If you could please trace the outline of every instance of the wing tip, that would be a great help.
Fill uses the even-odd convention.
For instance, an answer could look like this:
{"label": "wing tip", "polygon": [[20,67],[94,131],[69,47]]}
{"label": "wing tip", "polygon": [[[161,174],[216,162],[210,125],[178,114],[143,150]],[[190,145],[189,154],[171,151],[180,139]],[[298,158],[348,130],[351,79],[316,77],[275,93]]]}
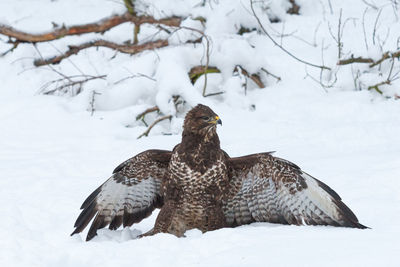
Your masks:
{"label": "wing tip", "polygon": [[362,229],[371,229],[371,228],[362,224],[357,221],[356,222],[352,222],[348,225],[345,225],[345,226],[353,228]]}
{"label": "wing tip", "polygon": [[80,208],[82,211],[82,209],[86,209],[88,207],[94,202],[98,195],[101,191],[102,186],[100,186],[90,194],[85,200],[82,204]]}

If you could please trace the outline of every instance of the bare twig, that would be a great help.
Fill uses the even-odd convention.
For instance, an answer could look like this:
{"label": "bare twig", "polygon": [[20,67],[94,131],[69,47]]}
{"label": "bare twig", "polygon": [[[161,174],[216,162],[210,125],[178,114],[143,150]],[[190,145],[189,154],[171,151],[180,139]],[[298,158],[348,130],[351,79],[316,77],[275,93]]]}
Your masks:
{"label": "bare twig", "polygon": [[[55,69],[53,66],[49,65],[48,64],[48,68],[52,71],[56,73],[60,76],[67,80],[69,80],[71,82],[72,80],[67,76],[61,72]],[[38,54],[39,56],[42,60],[44,59],[40,51],[37,47],[36,44],[33,43],[32,45]]]}
{"label": "bare twig", "polygon": [[397,74],[394,75],[394,77],[392,77],[392,73],[394,65],[394,59],[392,59],[392,63],[386,80],[371,86],[368,86],[368,90],[374,89],[375,90],[380,94],[383,94],[382,90],[380,90],[379,86],[386,85],[391,85],[392,82],[397,79],[397,77],[396,79]]}
{"label": "bare twig", "polygon": [[398,51],[393,53],[387,52],[385,52],[380,59],[375,62],[368,67],[372,67],[371,68],[373,67],[380,64],[385,60],[391,58],[396,58],[400,57],[400,51]]}
{"label": "bare twig", "polygon": [[242,67],[243,66],[237,65],[234,70],[236,71],[240,71],[245,77],[249,78],[260,88],[264,88],[265,86],[261,80],[261,79],[258,74],[249,74],[247,70]]}
{"label": "bare twig", "polygon": [[214,96],[224,94],[225,92],[226,91],[219,91],[221,92],[210,93],[203,96],[205,97]]}
{"label": "bare twig", "polygon": [[313,46],[316,47],[317,47],[317,43],[316,39],[317,33],[321,24],[321,23],[320,21],[314,31],[313,42]]}
{"label": "bare twig", "polygon": [[378,13],[374,24],[374,28],[372,38],[373,43],[375,46],[375,37],[377,28],[377,24],[382,11],[382,8],[381,8]]}
{"label": "bare twig", "polygon": [[265,34],[273,43],[290,56],[300,62],[307,65],[318,68],[330,70],[330,68],[325,66],[315,65],[317,64],[310,63],[299,58],[291,53],[282,46],[278,44],[266,30],[261,22],[259,18],[255,12],[253,4],[254,3],[253,0],[250,0],[250,4],[252,12],[258,23],[260,27]]}
{"label": "bare twig", "polygon": [[[87,75],[77,75],[73,76],[67,76],[57,79],[48,82],[41,87],[39,93],[49,95],[53,94],[58,91],[59,92],[66,93],[70,90],[67,88],[72,88],[77,87],[76,91],[75,92],[71,92],[72,95],[76,95],[80,93],[82,89],[82,85],[87,82],[92,80],[99,79],[105,79],[106,75],[95,76]],[[49,90],[46,89],[53,85],[54,84],[56,85],[53,89]],[[81,79],[76,79],[79,78]],[[60,84],[62,85],[57,85]]]}
{"label": "bare twig", "polygon": [[134,45],[126,44],[124,45],[118,44],[104,40],[99,40],[95,41],[89,42],[74,46],[69,46],[69,50],[62,54],[51,58],[45,59],[38,59],[34,60],[34,66],[41,66],[51,64],[58,64],[64,59],[77,54],[82,50],[92,47],[106,47],[117,51],[123,53],[131,54],[135,54],[147,50],[151,50],[167,46],[169,45],[168,40],[159,40],[138,45]]}
{"label": "bare twig", "polygon": [[145,116],[146,115],[152,112],[156,112],[155,111],[159,112],[159,108],[156,106],[149,108],[144,111],[136,116],[136,120],[142,120]]}
{"label": "bare twig", "polygon": [[148,136],[148,135],[153,127],[158,123],[162,121],[167,119],[171,120],[172,119],[172,115],[168,115],[161,117],[155,120],[147,129],[147,130],[137,137],[137,139],[139,139],[144,136]]}
{"label": "bare twig", "polygon": [[338,59],[342,58],[341,57],[343,44],[341,40],[342,36],[341,29],[342,13],[342,9],[340,9],[340,12],[338,24],[338,31],[337,35],[338,34],[337,38],[339,39],[337,39],[338,45]]}
{"label": "bare twig", "polygon": [[379,86],[386,84],[389,84],[390,86],[390,81],[386,80],[386,81],[381,82],[371,86],[368,86],[368,90],[372,90],[373,89],[377,92],[382,95],[384,93],[380,90]]}
{"label": "bare twig", "polygon": [[[206,59],[206,63],[204,67],[204,83],[202,93],[203,97],[206,97],[206,93],[207,81],[207,72],[209,65],[209,56],[210,42],[209,38],[204,32],[194,28],[184,26],[180,27],[180,28],[194,31],[200,34],[205,38],[206,42],[206,51],[205,55]],[[209,95],[207,95],[207,96],[211,96]]]}
{"label": "bare twig", "polygon": [[[200,66],[196,66],[191,69],[188,74],[192,84],[194,84],[196,81],[200,76],[204,75],[205,79],[208,73],[220,73],[220,70],[217,68],[213,66],[208,66],[206,69],[205,66],[199,65]],[[205,94],[205,91],[203,86],[203,97],[206,97],[219,95],[225,93],[224,91],[207,94]],[[205,85],[206,87],[206,82]]]}
{"label": "bare twig", "polygon": [[341,27],[342,21],[342,9],[340,9],[340,13],[338,21],[337,34],[337,36],[336,37],[333,33],[330,25],[328,21],[328,26],[329,32],[330,34],[337,44],[338,50],[338,59],[342,58],[341,57],[341,55],[343,44],[341,41],[342,35],[343,34],[342,29],[342,25]]}
{"label": "bare twig", "polygon": [[281,81],[281,77],[278,76],[273,74],[264,68],[262,68],[260,69],[266,73],[266,74],[271,76],[277,80],[277,82]]}
{"label": "bare twig", "polygon": [[356,74],[354,74],[354,69],[352,64],[351,67],[352,74],[354,85],[355,90],[361,90],[361,84],[359,81],[357,85],[357,80],[358,82],[361,75],[361,73],[359,69],[358,68]]}
{"label": "bare twig", "polygon": [[367,0],[362,0],[365,4],[376,10],[378,10],[378,7],[375,5],[366,1]]}
{"label": "bare twig", "polygon": [[365,24],[365,16],[368,10],[368,6],[367,9],[366,7],[363,13],[362,24],[364,38],[364,42],[366,46],[366,50],[368,51],[368,45],[366,33]]}
{"label": "bare twig", "polygon": [[0,57],[2,57],[13,51],[17,48],[20,43],[20,42],[17,41],[12,43],[13,45],[11,48],[4,52],[0,54]]}
{"label": "bare twig", "polygon": [[181,22],[181,18],[177,17],[172,17],[158,20],[149,16],[135,16],[127,12],[126,13],[105,18],[97,22],[86,24],[67,27],[67,25],[55,30],[40,34],[32,34],[17,30],[8,25],[0,24],[0,34],[14,38],[20,42],[31,42],[31,43],[52,41],[66,36],[90,33],[103,33],[108,30],[123,23],[130,22],[134,23],[135,25],[148,24],[161,24],[169,26],[179,26]]}
{"label": "bare twig", "polygon": [[91,100],[89,104],[90,104],[90,109],[91,115],[92,117],[95,111],[95,96],[97,95],[101,95],[101,93],[97,93],[94,89],[92,92]]}
{"label": "bare twig", "polygon": [[136,78],[142,77],[146,78],[155,82],[156,80],[153,78],[147,75],[140,73],[135,73],[137,74],[133,74],[127,77],[125,77],[115,82],[114,83],[114,84],[118,84],[126,80]]}

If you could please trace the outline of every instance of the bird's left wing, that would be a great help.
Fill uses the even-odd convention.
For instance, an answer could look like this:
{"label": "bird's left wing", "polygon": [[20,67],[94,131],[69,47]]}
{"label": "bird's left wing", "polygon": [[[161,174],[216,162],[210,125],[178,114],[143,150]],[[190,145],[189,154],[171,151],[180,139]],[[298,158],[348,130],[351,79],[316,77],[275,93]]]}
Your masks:
{"label": "bird's left wing", "polygon": [[273,156],[269,153],[260,153],[241,157],[227,159],[230,167],[231,182],[230,193],[224,204],[224,211],[228,226],[234,226],[246,224],[253,222],[268,222],[301,225],[328,225],[361,228],[366,228],[358,220],[354,214],[342,201],[339,195],[327,185],[304,172],[296,165],[288,161]]}
{"label": "bird's left wing", "polygon": [[150,215],[155,208],[159,208],[163,205],[163,201],[160,191],[160,184],[167,174],[167,170],[171,155],[171,151],[159,150],[147,150],[129,159],[118,166],[114,171],[111,177],[91,194],[87,198],[81,206],[82,211],[76,221],[74,227],[76,228],[71,235],[82,232],[92,219],[95,216],[87,235],[87,241],[93,238],[96,234],[97,230],[105,227],[109,224],[109,229],[114,230],[122,226],[129,226],[140,221]]}

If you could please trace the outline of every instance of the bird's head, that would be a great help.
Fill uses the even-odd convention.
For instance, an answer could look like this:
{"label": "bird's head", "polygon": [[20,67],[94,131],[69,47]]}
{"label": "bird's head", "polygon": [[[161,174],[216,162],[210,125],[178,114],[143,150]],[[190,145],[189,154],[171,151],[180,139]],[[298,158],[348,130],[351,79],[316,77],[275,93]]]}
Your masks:
{"label": "bird's head", "polygon": [[188,112],[185,118],[184,125],[184,132],[190,132],[192,133],[207,136],[205,135],[216,133],[216,128],[217,124],[222,125],[222,122],[218,115],[213,112],[209,107],[201,104],[199,104]]}

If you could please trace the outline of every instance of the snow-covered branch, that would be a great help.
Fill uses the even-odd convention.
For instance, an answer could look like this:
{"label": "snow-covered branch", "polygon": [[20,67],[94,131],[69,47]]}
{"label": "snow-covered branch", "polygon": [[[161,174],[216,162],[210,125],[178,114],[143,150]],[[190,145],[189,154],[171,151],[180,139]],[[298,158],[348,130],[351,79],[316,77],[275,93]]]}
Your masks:
{"label": "snow-covered branch", "polygon": [[82,25],[66,26],[64,25],[60,28],[40,34],[34,34],[18,30],[8,25],[0,24],[0,34],[16,39],[15,41],[11,41],[36,43],[39,42],[46,42],[73,35],[78,35],[90,33],[103,33],[123,23],[130,22],[136,25],[147,24],[162,24],[168,26],[179,26],[181,22],[181,18],[175,17],[166,18],[158,20],[150,16],[135,16],[127,12],[120,15],[114,15],[103,19],[97,22]]}

